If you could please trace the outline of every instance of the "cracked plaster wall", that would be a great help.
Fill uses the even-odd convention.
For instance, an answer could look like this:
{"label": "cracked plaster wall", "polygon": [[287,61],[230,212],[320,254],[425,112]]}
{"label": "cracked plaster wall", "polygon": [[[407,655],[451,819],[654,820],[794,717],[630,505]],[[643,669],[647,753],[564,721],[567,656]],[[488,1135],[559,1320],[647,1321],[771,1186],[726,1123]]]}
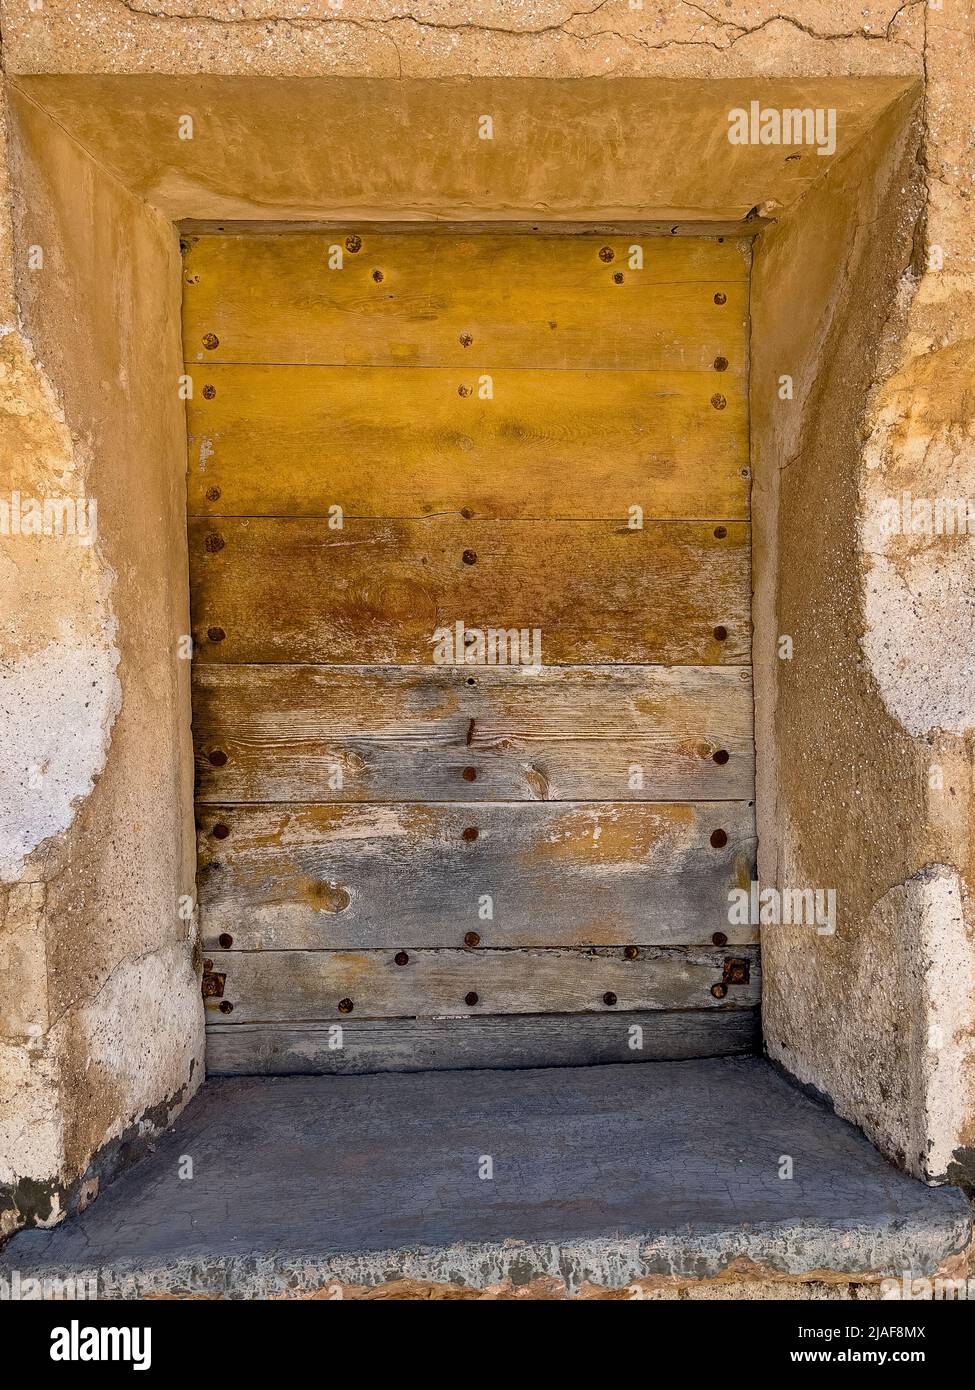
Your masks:
{"label": "cracked plaster wall", "polygon": [[0,724],[7,753],[0,766],[0,1203],[0,1234],[24,1220],[56,1220],[66,1203],[91,1197],[92,1183],[80,1182],[94,1155],[168,1101],[186,1095],[202,1074],[199,988],[192,962],[191,923],[178,919],[177,897],[193,890],[193,834],[185,814],[190,798],[188,663],[176,660],[177,636],[188,629],[185,550],[183,418],[175,387],[180,368],[178,321],[179,254],[172,226],[99,170],[46,116],[27,104],[12,124],[10,156],[17,197],[5,204],[3,329],[0,339],[0,497],[95,499],[93,537],[2,535],[0,549],[3,623],[0,637]]}

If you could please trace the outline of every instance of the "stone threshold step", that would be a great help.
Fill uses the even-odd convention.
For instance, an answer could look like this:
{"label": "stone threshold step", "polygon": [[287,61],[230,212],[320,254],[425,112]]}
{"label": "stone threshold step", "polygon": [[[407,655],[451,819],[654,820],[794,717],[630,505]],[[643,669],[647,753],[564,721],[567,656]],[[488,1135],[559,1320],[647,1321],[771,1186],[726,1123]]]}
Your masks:
{"label": "stone threshold step", "polygon": [[619,1289],[653,1276],[716,1278],[736,1262],[797,1279],[819,1272],[844,1280],[930,1275],[971,1241],[971,1209],[956,1188],[928,1188],[888,1164],[858,1131],[797,1090],[759,1057],[587,1067],[210,1080],[148,1156],[107,1189],[86,1212],[49,1231],[23,1231],[11,1240],[0,1257],[0,1277],[99,1277],[99,1296],[220,1293],[236,1299],[412,1278],[475,1288],[555,1277],[573,1293],[586,1284]]}

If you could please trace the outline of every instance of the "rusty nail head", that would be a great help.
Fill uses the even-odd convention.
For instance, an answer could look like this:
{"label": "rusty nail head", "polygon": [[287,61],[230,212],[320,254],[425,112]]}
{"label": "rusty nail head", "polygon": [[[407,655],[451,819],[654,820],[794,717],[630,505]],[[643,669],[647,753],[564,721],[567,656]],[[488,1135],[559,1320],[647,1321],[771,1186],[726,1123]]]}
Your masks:
{"label": "rusty nail head", "polygon": [[716,641],[725,641],[728,635],[727,629],[723,626],[718,625],[713,630],[713,635]]}
{"label": "rusty nail head", "polygon": [[229,827],[221,821],[214,825],[212,833],[214,837],[221,840],[227,838],[230,833]]}
{"label": "rusty nail head", "polygon": [[466,519],[471,519],[473,516],[473,511],[469,508],[466,507],[461,509],[461,516]]}
{"label": "rusty nail head", "polygon": [[471,1007],[477,1004],[479,999],[477,992],[471,991],[465,995],[465,1003]]}
{"label": "rusty nail head", "polygon": [[357,234],[352,234],[347,238],[345,243],[347,251],[352,254],[356,254],[361,249],[362,243],[361,237]]}
{"label": "rusty nail head", "polygon": [[[215,973],[206,970],[202,979],[202,993],[204,998],[223,997],[226,973]],[[212,961],[204,963],[212,966]]]}
{"label": "rusty nail head", "polygon": [[213,765],[219,767],[226,765],[228,760],[227,755],[222,749],[214,749],[208,755],[209,762]]}
{"label": "rusty nail head", "polygon": [[634,945],[627,945],[624,949],[624,958],[630,960],[637,958],[638,952],[638,948]]}
{"label": "rusty nail head", "polygon": [[721,931],[713,933],[712,938],[712,943],[718,947],[722,947],[727,944],[727,935]]}
{"label": "rusty nail head", "polygon": [[723,371],[727,370],[729,363],[727,358],[723,356],[718,356],[714,359],[713,366],[716,371]]}
{"label": "rusty nail head", "polygon": [[219,345],[219,340],[216,334],[209,332],[204,334],[202,340],[204,347],[208,350],[215,350]]}
{"label": "rusty nail head", "polygon": [[613,1006],[617,1004],[617,995],[611,991],[607,991],[603,996],[603,1002],[608,1006]]}
{"label": "rusty nail head", "polygon": [[725,304],[727,300],[726,294],[722,292],[717,292],[714,296],[714,303],[719,306]]}
{"label": "rusty nail head", "polygon": [[728,751],[724,749],[717,749],[713,755],[713,760],[716,764],[724,766],[729,761],[730,755]]}
{"label": "rusty nail head", "polygon": [[228,1014],[234,1010],[234,1004],[227,1000],[223,1000],[219,1006],[220,1011],[225,1014]]}
{"label": "rusty nail head", "polygon": [[463,384],[458,387],[458,394],[462,397],[469,397],[472,393],[472,388]]}
{"label": "rusty nail head", "polygon": [[624,276],[622,272],[618,271],[614,273],[613,278],[614,283],[618,284],[622,284],[624,281]]}
{"label": "rusty nail head", "polygon": [[727,990],[727,986],[722,983],[717,983],[712,986],[710,991],[713,997],[720,999],[726,996]]}
{"label": "rusty nail head", "polygon": [[474,842],[478,837],[478,831],[477,827],[467,827],[462,832],[462,839],[467,842]]}
{"label": "rusty nail head", "polygon": [[215,553],[224,548],[225,542],[222,536],[217,533],[210,533],[205,537],[204,544],[205,551],[209,553]]}
{"label": "rusty nail head", "polygon": [[338,1011],[343,1014],[347,1014],[352,1012],[354,1007],[353,1001],[348,998],[344,998],[338,1002]]}
{"label": "rusty nail head", "polygon": [[220,500],[221,492],[220,488],[215,486],[211,486],[206,491],[205,495],[207,500],[212,501]]}
{"label": "rusty nail head", "polygon": [[207,631],[208,640],[214,643],[218,643],[224,640],[226,636],[225,630],[219,627],[209,627]]}
{"label": "rusty nail head", "polygon": [[468,931],[464,937],[464,944],[469,947],[475,947],[479,945],[481,939],[479,935],[476,931]]}
{"label": "rusty nail head", "polygon": [[726,399],[721,393],[714,393],[710,399],[710,402],[715,409],[720,410],[725,410],[727,403]]}
{"label": "rusty nail head", "polygon": [[205,384],[202,390],[203,399],[212,400],[216,395],[216,388],[211,384]]}
{"label": "rusty nail head", "polygon": [[615,257],[615,253],[611,247],[605,246],[599,250],[599,258],[605,263],[611,262]]}
{"label": "rusty nail head", "polygon": [[409,954],[405,951],[398,951],[394,957],[395,963],[399,966],[404,966],[408,964],[409,960]]}
{"label": "rusty nail head", "polygon": [[469,333],[461,333],[459,340],[462,346],[466,348],[472,345],[473,341],[473,336]]}
{"label": "rusty nail head", "polygon": [[716,539],[724,539],[727,535],[727,527],[720,525],[715,527],[713,533]]}
{"label": "rusty nail head", "polygon": [[475,767],[464,767],[462,775],[464,780],[470,782],[476,781],[477,771]]}
{"label": "rusty nail head", "polygon": [[232,935],[228,933],[223,933],[218,937],[220,948],[227,949],[232,948],[234,939]]}
{"label": "rusty nail head", "polygon": [[211,971],[213,967],[213,961],[210,959],[204,959],[203,966],[204,972]]}
{"label": "rusty nail head", "polygon": [[722,848],[728,843],[728,835],[724,830],[719,828],[714,830],[710,836],[710,843],[713,848]]}
{"label": "rusty nail head", "polygon": [[463,552],[462,557],[463,563],[470,566],[475,564],[477,561],[477,556],[476,552],[470,549],[467,549]]}
{"label": "rusty nail head", "polygon": [[727,958],[724,963],[723,970],[723,981],[725,985],[734,984],[747,984],[750,980],[750,965],[748,959],[736,958]]}
{"label": "rusty nail head", "polygon": [[371,276],[376,283],[381,283],[384,278],[383,272],[379,269],[374,269]]}

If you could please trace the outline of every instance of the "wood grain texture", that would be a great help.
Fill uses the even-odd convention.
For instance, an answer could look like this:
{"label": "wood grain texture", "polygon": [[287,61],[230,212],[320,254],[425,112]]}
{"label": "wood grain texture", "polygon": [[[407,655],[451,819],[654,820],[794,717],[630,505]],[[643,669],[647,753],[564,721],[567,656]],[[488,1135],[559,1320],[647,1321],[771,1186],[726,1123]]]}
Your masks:
{"label": "wood grain texture", "polygon": [[484,370],[427,370],[205,365],[192,370],[193,398],[188,403],[188,503],[191,514],[328,515],[329,506],[340,505],[348,516],[417,517],[463,510],[481,518],[611,518],[625,524],[632,504],[642,506],[646,518],[747,518],[749,492],[746,384],[725,372],[698,373],[490,371],[491,399],[479,396]]}
{"label": "wood grain texture", "polygon": [[[725,667],[547,667],[536,673],[524,668],[237,666],[198,664],[193,672],[197,791],[200,803],[287,801],[535,801],[558,800],[665,801],[750,799],[754,789],[753,719],[750,669]],[[730,754],[725,763],[713,760],[721,751]]]}
{"label": "wood grain texture", "polygon": [[[755,844],[754,809],[747,803],[588,804],[540,803],[462,805],[403,803],[383,806],[265,806],[200,808],[198,843],[200,923],[206,950],[217,949],[222,933],[231,934],[235,949],[462,946],[466,932],[476,931],[484,947],[709,943],[717,930],[739,944],[757,941],[757,930],[728,923],[728,890],[751,882]],[[709,839],[720,829],[728,839],[715,847]]]}
{"label": "wood grain texture", "polygon": [[[407,232],[363,232],[357,252],[346,249],[352,227],[330,233],[205,238],[191,242],[184,263],[184,342],[187,361],[302,363],[520,368],[603,367],[708,371],[716,354],[726,356],[737,374],[745,371],[748,251],[746,242],[654,238],[635,235],[520,235],[500,230],[472,233],[418,229]],[[643,270],[630,269],[632,245],[643,246]],[[327,268],[332,246],[342,248],[342,268]],[[202,342],[207,332],[220,340],[211,351]]]}
{"label": "wood grain texture", "polygon": [[[194,643],[199,662],[431,663],[438,629],[462,622],[472,629],[539,630],[543,663],[630,663],[739,664],[750,650],[750,533],[745,523],[651,523],[638,532],[610,522],[477,522],[449,516],[423,521],[349,521],[341,532],[316,519],[257,518],[191,522],[189,539]],[[207,635],[215,628],[225,635],[216,643]],[[715,640],[716,626],[725,630],[726,640]]]}
{"label": "wood grain texture", "polygon": [[[621,949],[564,950],[424,949],[410,951],[408,965],[397,965],[392,950],[211,952],[214,972],[226,974],[223,1002],[233,1004],[232,1013],[219,1013],[217,1000],[207,1000],[209,1017],[234,1023],[316,1020],[341,1022],[346,1015],[338,1007],[343,1000],[352,1001],[352,1013],[361,1017],[434,1017],[607,1011],[604,995],[613,993],[618,1010],[752,1008],[760,998],[757,948],[735,947],[732,956],[749,962],[749,982],[727,986],[727,994],[717,999],[710,990],[722,982],[728,951],[716,949],[640,947],[635,959],[625,959]],[[464,1002],[476,992],[477,1003]]]}
{"label": "wood grain texture", "polygon": [[340,1048],[333,1024],[209,1024],[207,1031],[207,1075],[367,1074],[371,1072],[574,1066],[756,1054],[761,1045],[758,1009],[727,1010],[632,1012],[522,1016],[482,1016],[474,1018],[382,1020],[343,1018]]}

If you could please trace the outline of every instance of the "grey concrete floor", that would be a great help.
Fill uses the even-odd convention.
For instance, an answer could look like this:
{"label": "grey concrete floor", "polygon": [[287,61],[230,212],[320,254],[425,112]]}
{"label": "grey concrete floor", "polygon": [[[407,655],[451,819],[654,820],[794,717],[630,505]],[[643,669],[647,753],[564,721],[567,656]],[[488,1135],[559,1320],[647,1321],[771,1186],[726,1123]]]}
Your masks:
{"label": "grey concrete floor", "polygon": [[[970,1210],[958,1190],[926,1188],[889,1165],[857,1131],[800,1093],[760,1059],[726,1059],[557,1069],[211,1080],[149,1156],[111,1186],[84,1214],[50,1231],[22,1231],[0,1256],[0,1276],[98,1275],[102,1292],[219,1291],[246,1298],[335,1281],[370,1284],[404,1276],[479,1285],[555,1274],[575,1288],[585,1280],[617,1287],[655,1272],[710,1277],[741,1256],[796,1276],[824,1268],[851,1275],[929,1273],[970,1239]],[[784,1156],[792,1158],[792,1179],[779,1177]]]}

